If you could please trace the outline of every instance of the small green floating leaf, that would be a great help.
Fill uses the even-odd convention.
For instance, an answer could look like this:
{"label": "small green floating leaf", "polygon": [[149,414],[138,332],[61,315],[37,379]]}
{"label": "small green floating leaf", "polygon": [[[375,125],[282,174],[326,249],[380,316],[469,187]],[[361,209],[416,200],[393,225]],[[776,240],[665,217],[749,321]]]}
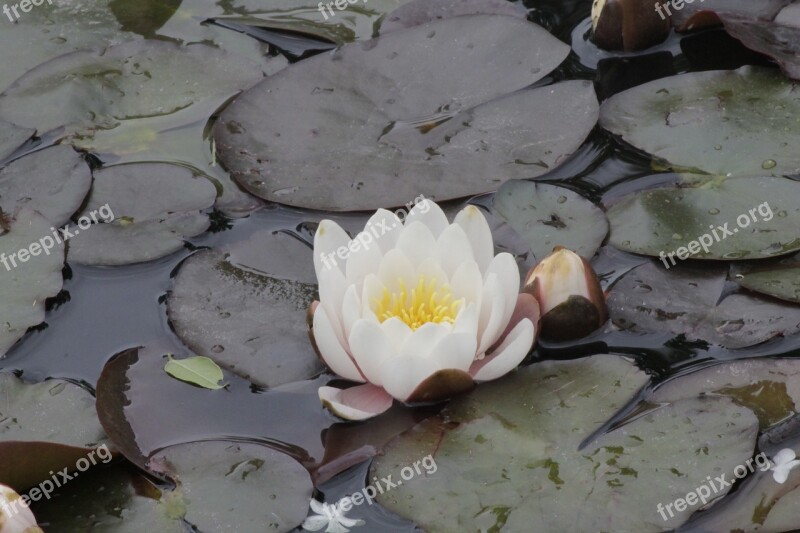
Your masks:
{"label": "small green floating leaf", "polygon": [[212,359],[202,356],[196,356],[178,360],[174,359],[172,354],[168,354],[169,360],[163,369],[170,375],[179,380],[197,385],[208,389],[215,390],[220,389],[226,386],[218,384],[224,377],[222,370]]}

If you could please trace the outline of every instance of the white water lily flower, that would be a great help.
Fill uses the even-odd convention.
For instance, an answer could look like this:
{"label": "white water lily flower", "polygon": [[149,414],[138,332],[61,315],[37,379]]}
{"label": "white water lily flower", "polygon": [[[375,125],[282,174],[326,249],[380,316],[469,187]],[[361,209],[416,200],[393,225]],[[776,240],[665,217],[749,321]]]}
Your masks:
{"label": "white water lily flower", "polygon": [[773,473],[774,480],[778,483],[783,484],[788,478],[790,471],[797,466],[800,465],[800,460],[796,459],[795,451],[789,448],[785,448],[778,452],[773,459],[773,463],[770,469]]}
{"label": "white water lily flower", "polygon": [[[353,519],[345,517],[345,511],[342,510],[344,504],[351,504],[352,500],[349,496],[341,500],[334,505],[329,505],[322,503],[313,498],[310,503],[311,510],[316,514],[306,518],[301,527],[305,530],[310,531],[318,531],[325,527],[325,533],[348,533],[350,528],[363,525],[365,522],[359,519]],[[347,509],[351,506],[347,505]]]}
{"label": "white water lily flower", "polygon": [[538,304],[531,294],[520,294],[520,276],[516,262],[509,253],[494,254],[494,243],[486,219],[477,207],[469,206],[460,211],[451,225],[438,205],[427,199],[414,206],[403,223],[393,212],[377,210],[361,233],[351,240],[341,227],[328,219],[321,222],[315,236],[314,255],[320,298],[310,309],[310,335],[323,361],[340,377],[364,384],[345,390],[322,386],[318,393],[324,405],[343,418],[354,420],[370,418],[390,408],[393,398],[408,403],[437,401],[465,391],[479,382],[497,379],[518,366],[532,348],[538,323]]}
{"label": "white water lily flower", "polygon": [[22,498],[11,488],[4,485],[0,485],[0,533],[42,533],[42,531],[37,525],[35,517]]}

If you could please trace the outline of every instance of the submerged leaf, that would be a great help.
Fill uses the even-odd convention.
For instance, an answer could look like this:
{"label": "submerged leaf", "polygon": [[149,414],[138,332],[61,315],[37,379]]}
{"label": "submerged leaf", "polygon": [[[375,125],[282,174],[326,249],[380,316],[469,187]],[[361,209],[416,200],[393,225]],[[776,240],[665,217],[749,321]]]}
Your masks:
{"label": "submerged leaf", "polygon": [[169,360],[163,369],[174,378],[209,389],[214,390],[224,388],[225,384],[221,385],[219,383],[224,377],[222,370],[216,364],[212,359],[202,356],[198,356],[177,360],[169,353]]}

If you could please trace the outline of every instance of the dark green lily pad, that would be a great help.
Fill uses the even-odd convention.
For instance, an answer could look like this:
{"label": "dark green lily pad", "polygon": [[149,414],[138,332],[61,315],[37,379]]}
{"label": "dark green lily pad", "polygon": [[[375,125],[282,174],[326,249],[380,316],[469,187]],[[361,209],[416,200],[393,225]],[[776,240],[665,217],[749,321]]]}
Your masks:
{"label": "dark green lily pad", "polygon": [[211,357],[219,364],[260,385],[271,387],[308,378],[323,370],[308,340],[305,324],[306,312],[316,296],[316,280],[310,248],[296,238],[280,233],[260,232],[249,240],[233,246],[228,251],[204,250],[185,260],[175,279],[175,283],[167,301],[169,318],[178,336],[197,354]]}
{"label": "dark green lily pad", "polygon": [[437,201],[492,191],[508,179],[540,176],[557,165],[578,148],[597,120],[596,98],[591,84],[578,80],[530,90],[518,91],[543,77],[563,60],[569,49],[540,27],[512,17],[476,14],[391,32],[368,43],[355,43],[298,63],[274,75],[239,97],[222,115],[213,129],[220,161],[245,189],[266,200],[310,208],[339,211],[364,210],[390,205],[400,205],[422,194]]}
{"label": "dark green lily pad", "polygon": [[[58,295],[62,287],[62,270],[64,262],[64,244],[54,243],[49,254],[43,252],[40,242],[44,237],[52,237],[51,223],[39,214],[29,209],[23,209],[16,214],[16,219],[11,222],[9,231],[0,236],[0,259],[6,259],[0,265],[0,294],[2,294],[2,305],[0,312],[0,356],[5,355],[12,346],[25,335],[28,329],[43,322],[45,317],[45,299]],[[20,250],[25,249],[29,254],[30,246],[35,243],[39,246],[38,255],[29,257],[25,262],[21,262],[18,256]]]}
{"label": "dark green lily pad", "polygon": [[11,123],[4,121],[0,118],[0,161],[4,160],[8,157],[35,134],[35,129],[23,128]]}
{"label": "dark green lily pad", "polygon": [[[683,258],[725,260],[768,258],[787,254],[800,250],[800,240],[796,228],[800,226],[800,207],[793,199],[800,195],[800,182],[785,178],[763,177],[741,177],[717,180],[691,187],[664,188],[637,192],[625,197],[607,210],[611,226],[610,244],[625,251],[653,256],[673,254],[673,259],[663,259],[670,267],[679,262],[678,251],[682,249]],[[705,235],[705,248],[698,240]]]}
{"label": "dark green lily pad", "polygon": [[56,146],[29,155],[17,160],[0,170],[0,209],[7,213],[13,213],[23,207],[38,211],[56,227],[64,225],[81,206],[92,184],[92,176],[89,166],[75,150],[68,146]]}
{"label": "dark green lily pad", "polygon": [[716,71],[687,73],[650,82],[617,94],[604,102],[600,114],[600,124],[632,145],[665,161],[675,168],[688,168],[716,175],[748,176],[769,174],[777,176],[800,173],[800,154],[796,149],[800,141],[800,101],[795,94],[795,85],[774,69],[743,67],[734,71]]}
{"label": "dark green lily pad", "polygon": [[754,414],[725,398],[688,399],[665,405],[588,444],[579,451],[580,442],[625,404],[647,380],[645,375],[623,359],[607,354],[574,361],[546,362],[533,365],[496,382],[482,385],[474,393],[453,401],[443,412],[447,422],[438,417],[430,418],[391,442],[385,454],[374,461],[370,476],[401,478],[403,469],[431,453],[438,467],[434,473],[403,478],[403,484],[378,497],[382,506],[416,522],[428,531],[460,531],[466,529],[551,532],[576,531],[661,531],[681,525],[695,509],[689,508],[663,520],[656,505],[693,490],[707,474],[728,472],[752,455],[758,425]]}
{"label": "dark green lily pad", "polygon": [[732,269],[732,277],[739,285],[750,290],[795,303],[800,303],[800,264],[795,256],[770,265],[763,265],[753,264]]}
{"label": "dark green lily pad", "polygon": [[608,231],[608,222],[604,212],[590,201],[569,189],[547,184],[514,180],[505,183],[497,192],[493,200],[493,210],[509,223],[514,230],[525,239],[534,255],[539,261],[551,253],[556,246],[562,246],[574,251],[586,259],[591,259],[605,238]]}
{"label": "dark green lily pad", "polygon": [[180,502],[171,500],[172,492],[159,490],[148,478],[128,467],[115,465],[91,470],[72,481],[46,501],[31,507],[40,525],[47,525],[47,530],[62,533],[85,533],[89,531],[100,533],[181,533],[185,531],[184,524],[180,519]]}
{"label": "dark green lily pad", "polygon": [[734,294],[723,297],[726,274],[725,268],[705,269],[688,267],[683,265],[666,270],[653,263],[646,263],[630,272],[614,285],[608,298],[609,313],[613,322],[618,326],[635,331],[664,332],[686,335],[690,340],[699,339],[736,349],[755,345],[779,335],[792,335],[800,330],[800,308],[761,297],[742,294]]}
{"label": "dark green lily pad", "polygon": [[264,77],[261,65],[203,44],[182,47],[166,41],[133,41],[109,47],[102,51],[82,51],[63,55],[28,72],[0,95],[0,116],[19,125],[32,127],[45,131],[61,126],[70,126],[69,131],[89,136],[93,129],[112,129],[119,126],[123,121],[168,115],[200,103],[211,97],[230,97]]}
{"label": "dark green lily pad", "polygon": [[384,33],[414,26],[441,19],[465,15],[486,14],[506,15],[523,19],[527,18],[527,12],[521,4],[514,4],[504,0],[413,0],[386,15],[381,24],[380,31]]}
{"label": "dark green lily pad", "polygon": [[[368,39],[376,33],[376,28],[387,14],[410,0],[359,0],[353,3],[346,3],[346,9],[340,11],[333,5],[333,16],[327,8],[324,15],[317,0],[233,0],[227,3],[234,13],[215,19],[260,27],[308,35],[326,41],[342,44],[359,39]],[[325,0],[325,5],[335,0]]]}
{"label": "dark green lily pad", "polygon": [[759,358],[741,360],[716,364],[669,381],[659,387],[647,400],[654,402],[670,402],[702,395],[723,396],[729,397],[736,403],[752,410],[758,417],[762,429],[775,425],[800,412],[800,359],[773,359]]}
{"label": "dark green lily pad", "polygon": [[3,400],[0,406],[0,456],[5,458],[0,465],[0,483],[10,486],[20,492],[51,477],[51,473],[66,468],[71,472],[76,469],[76,461],[93,452],[97,465],[105,461],[93,451],[106,439],[96,415],[94,398],[88,391],[72,383],[61,380],[50,380],[36,384],[27,384],[13,374],[0,373],[0,396]]}
{"label": "dark green lily pad", "polygon": [[80,215],[87,216],[94,211],[103,215],[102,207],[108,205],[114,219],[110,222],[99,217],[99,222],[82,231],[69,241],[69,260],[84,264],[101,265],[121,265],[154,260],[179,250],[184,246],[184,239],[204,232],[209,227],[209,217],[201,211],[213,206],[217,191],[213,184],[204,177],[195,176],[191,171],[181,166],[158,163],[143,163],[107,167],[95,172],[95,181],[86,206]]}
{"label": "dark green lily pad", "polygon": [[259,531],[289,532],[300,524],[307,515],[313,488],[308,472],[295,460],[284,454],[258,444],[226,441],[205,441],[168,447],[150,458],[148,466],[156,472],[168,475],[178,486],[173,497],[181,500],[185,507],[184,519],[202,531],[224,532]]}

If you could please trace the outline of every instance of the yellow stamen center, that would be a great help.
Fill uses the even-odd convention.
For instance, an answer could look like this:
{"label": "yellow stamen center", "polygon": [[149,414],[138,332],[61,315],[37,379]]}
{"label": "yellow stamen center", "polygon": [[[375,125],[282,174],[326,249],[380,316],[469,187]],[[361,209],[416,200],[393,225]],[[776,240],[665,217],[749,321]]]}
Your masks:
{"label": "yellow stamen center", "polygon": [[421,275],[417,284],[409,293],[403,280],[398,279],[399,291],[391,292],[385,287],[382,297],[375,300],[376,307],[375,312],[379,321],[383,322],[393,317],[397,317],[414,330],[429,322],[438,323],[453,323],[461,306],[462,301],[454,301],[451,289],[446,285],[440,286],[435,278],[426,283],[425,277]]}

